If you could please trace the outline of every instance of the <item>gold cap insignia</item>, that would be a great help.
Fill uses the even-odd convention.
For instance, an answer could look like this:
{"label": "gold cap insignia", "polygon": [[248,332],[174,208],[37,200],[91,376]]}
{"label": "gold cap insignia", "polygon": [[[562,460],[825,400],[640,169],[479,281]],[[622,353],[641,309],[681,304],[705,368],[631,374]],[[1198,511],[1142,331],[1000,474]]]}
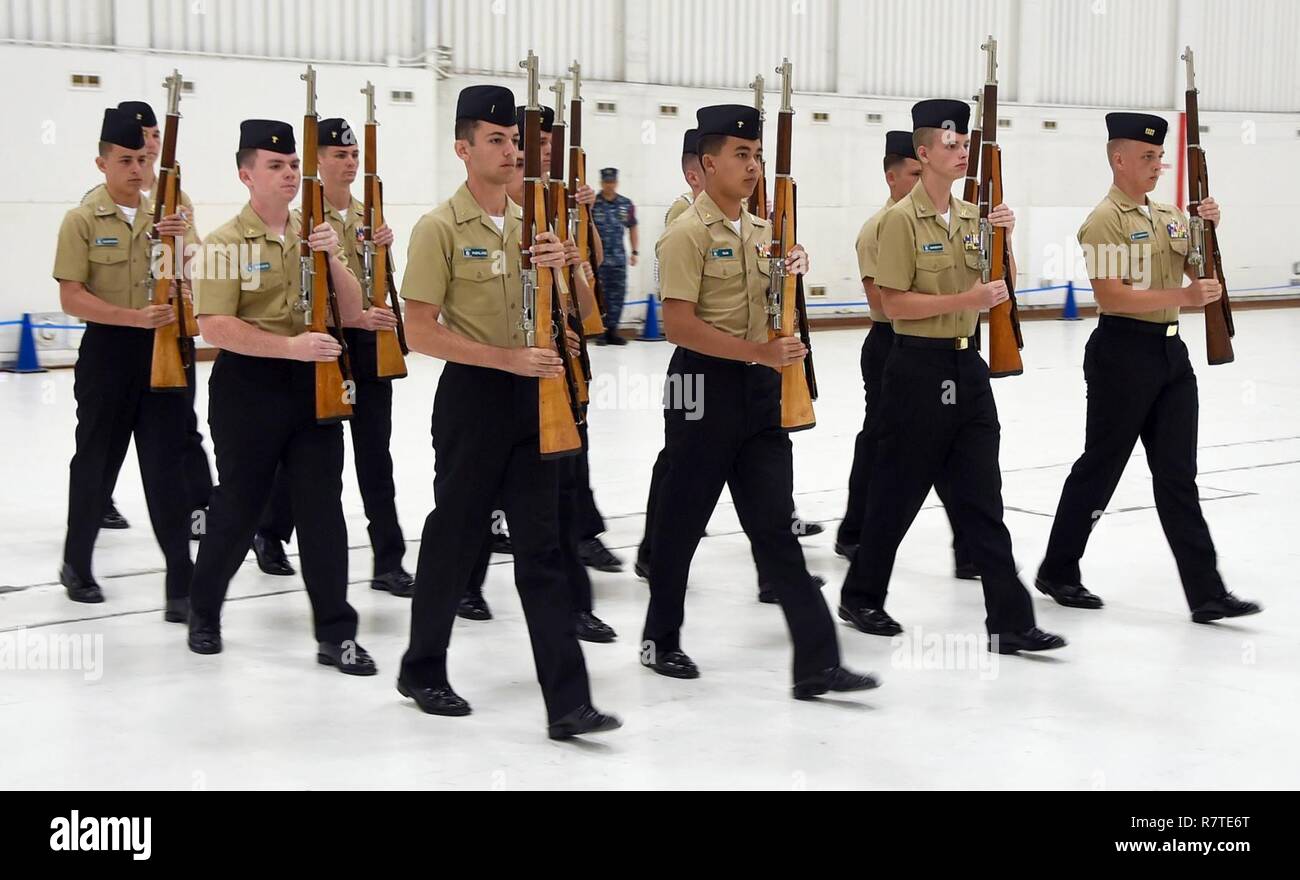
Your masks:
{"label": "gold cap insignia", "polygon": [[1150,136],[1154,136],[1156,131],[1152,128],[1146,128],[1144,133]]}
{"label": "gold cap insignia", "polygon": [[272,135],[271,138],[272,143],[278,143],[278,136]]}

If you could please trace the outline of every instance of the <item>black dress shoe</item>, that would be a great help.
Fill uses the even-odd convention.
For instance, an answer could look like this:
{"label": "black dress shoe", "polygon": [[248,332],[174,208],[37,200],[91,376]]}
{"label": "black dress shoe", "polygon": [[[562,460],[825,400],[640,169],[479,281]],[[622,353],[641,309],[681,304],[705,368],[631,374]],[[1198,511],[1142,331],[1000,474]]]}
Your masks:
{"label": "black dress shoe", "polygon": [[318,642],[317,660],[319,664],[332,666],[344,674],[360,676],[369,676],[377,673],[377,668],[370,654],[354,641],[350,640],[343,643]]}
{"label": "black dress shoe", "polygon": [[793,529],[795,534],[800,537],[808,537],[820,534],[824,531],[824,527],[819,522],[806,521],[796,516],[793,525]]}
{"label": "black dress shoe", "polygon": [[130,528],[129,523],[116,507],[111,497],[107,508],[103,515],[101,522],[101,528],[106,529],[125,529]]}
{"label": "black dress shoe", "polygon": [[858,548],[858,544],[850,544],[836,541],[834,545],[834,552],[843,558],[852,561],[856,554]]}
{"label": "black dress shoe", "polygon": [[503,532],[501,533],[493,533],[491,552],[509,555],[513,555],[513,548],[511,539],[508,533]]}
{"label": "black dress shoe", "polygon": [[166,622],[186,623],[188,621],[190,604],[188,596],[181,598],[167,599],[165,603],[164,618]]}
{"label": "black dress shoe", "polygon": [[[775,589],[771,584],[759,583],[758,602],[765,604],[779,604],[779,599]],[[814,589],[820,591],[826,584],[825,578],[819,575],[810,575],[810,580]]]}
{"label": "black dress shoe", "polygon": [[399,568],[398,570],[377,576],[371,580],[371,589],[387,592],[397,597],[406,598],[412,597],[414,593],[414,582],[412,576],[403,569]]}
{"label": "black dress shoe", "polygon": [[187,641],[189,648],[192,652],[205,655],[221,653],[223,648],[220,630],[216,628],[190,625]]}
{"label": "black dress shoe", "polygon": [[399,678],[397,682],[397,689],[400,694],[413,700],[422,711],[428,714],[455,717],[468,715],[472,711],[469,703],[455,693],[449,685],[434,687],[424,687],[410,684]]}
{"label": "black dress shoe", "polygon": [[623,726],[618,716],[603,714],[590,705],[583,705],[548,725],[548,738],[555,740],[565,739],[580,735],[614,730]]}
{"label": "black dress shoe", "polygon": [[1058,604],[1069,607],[1089,609],[1098,609],[1104,606],[1101,598],[1092,593],[1080,584],[1066,584],[1050,581],[1040,576],[1035,578],[1035,585],[1036,589],[1055,600]]}
{"label": "black dress shoe", "polygon": [[283,576],[291,576],[297,573],[288,560],[281,542],[276,538],[255,534],[252,544],[253,549],[256,556],[259,569],[268,575]]}
{"label": "black dress shoe", "polygon": [[608,344],[608,339],[604,334],[596,336],[592,340],[596,346],[604,346]]}
{"label": "black dress shoe", "polygon": [[579,541],[578,548],[578,556],[583,565],[603,572],[612,573],[621,572],[623,568],[622,561],[605,547],[597,536]]}
{"label": "black dress shoe", "polygon": [[680,651],[671,651],[656,655],[656,659],[652,663],[642,659],[642,665],[664,676],[682,679],[694,679],[699,677],[699,670],[691,658]]}
{"label": "black dress shoe", "polygon": [[867,690],[879,687],[880,681],[876,675],[855,673],[841,666],[836,666],[796,683],[793,688],[794,699],[807,700],[831,691],[844,692]]}
{"label": "black dress shoe", "polygon": [[638,560],[634,564],[634,572],[636,576],[644,580],[648,581],[650,574],[648,563]]}
{"label": "black dress shoe", "polygon": [[1000,634],[989,637],[988,650],[1001,654],[1014,654],[1018,652],[1034,652],[1058,649],[1067,645],[1067,641],[1062,637],[1042,630],[1037,627],[1032,627],[1024,631]]}
{"label": "black dress shoe", "polygon": [[1249,615],[1258,613],[1262,611],[1262,606],[1257,603],[1240,599],[1225,591],[1223,595],[1200,606],[1192,611],[1192,621],[1199,623],[1207,623],[1215,620]]}
{"label": "black dress shoe", "polygon": [[65,588],[69,599],[75,602],[91,604],[104,603],[104,598],[101,588],[92,578],[82,578],[65,562],[61,567],[59,575],[60,582]]}
{"label": "black dress shoe", "polygon": [[469,620],[490,620],[493,616],[487,603],[481,594],[468,594],[461,599],[456,612],[458,617]]}
{"label": "black dress shoe", "polygon": [[610,345],[622,346],[627,344],[627,339],[622,336],[619,333],[615,332],[607,335],[606,340]]}
{"label": "black dress shoe", "polygon": [[606,643],[613,642],[617,637],[616,632],[607,624],[590,612],[582,611],[574,614],[575,635],[579,640],[596,643]]}
{"label": "black dress shoe", "polygon": [[901,633],[903,629],[899,623],[883,610],[864,607],[856,608],[848,608],[842,605],[838,608],[838,616],[851,624],[864,633],[883,636],[893,636]]}
{"label": "black dress shoe", "polygon": [[968,562],[955,563],[954,572],[954,577],[958,579],[969,580],[975,580],[980,579],[980,573],[978,568],[974,563]]}

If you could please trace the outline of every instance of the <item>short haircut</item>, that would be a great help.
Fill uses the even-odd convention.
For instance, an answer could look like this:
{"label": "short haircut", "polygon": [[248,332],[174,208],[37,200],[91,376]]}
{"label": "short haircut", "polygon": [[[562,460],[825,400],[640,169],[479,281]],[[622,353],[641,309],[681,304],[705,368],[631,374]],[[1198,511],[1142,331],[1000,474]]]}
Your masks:
{"label": "short haircut", "polygon": [[257,151],[257,148],[247,148],[236,151],[236,157],[237,168],[242,169],[251,168],[254,164]]}
{"label": "short haircut", "polygon": [[1113,164],[1113,157],[1120,148],[1120,144],[1123,139],[1116,138],[1107,141],[1106,146],[1106,155],[1108,164]]}
{"label": "short haircut", "polygon": [[480,121],[472,118],[463,117],[456,119],[454,130],[454,138],[457,140],[465,140],[472,144],[474,143],[474,135]]}
{"label": "short haircut", "polygon": [[928,127],[922,127],[914,130],[912,137],[913,147],[914,151],[919,151],[920,147],[924,146],[928,148],[932,143],[934,133],[943,131],[943,129]]}
{"label": "short haircut", "polygon": [[681,161],[681,166],[683,173],[694,168],[698,169],[702,167],[700,161],[700,156],[696,153],[683,153]]}
{"label": "short haircut", "polygon": [[706,155],[715,156],[720,154],[726,142],[727,135],[717,134],[700,135],[697,145],[698,152],[700,156]]}
{"label": "short haircut", "polygon": [[101,158],[107,159],[111,153],[114,146],[117,146],[110,141],[100,140],[98,144],[98,153]]}
{"label": "short haircut", "polygon": [[883,171],[887,173],[905,162],[909,158],[898,154],[887,154],[883,160]]}

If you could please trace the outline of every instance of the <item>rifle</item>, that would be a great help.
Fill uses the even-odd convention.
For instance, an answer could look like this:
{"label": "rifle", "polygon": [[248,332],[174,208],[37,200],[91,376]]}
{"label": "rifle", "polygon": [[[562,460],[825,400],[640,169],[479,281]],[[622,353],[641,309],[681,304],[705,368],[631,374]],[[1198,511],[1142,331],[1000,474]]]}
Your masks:
{"label": "rifle", "polygon": [[361,91],[366,97],[364,196],[362,228],[364,277],[362,281],[364,293],[372,306],[387,307],[389,294],[393,294],[392,308],[397,319],[396,329],[376,331],[376,376],[381,379],[406,377],[407,373],[404,357],[409,351],[406,342],[401,308],[396,295],[389,247],[376,247],[373,238],[374,230],[384,225],[382,183],[377,173],[377,122],[375,118],[374,85],[369,80]]}
{"label": "rifle", "polygon": [[1023,365],[1020,355],[1023,344],[1014,290],[1014,280],[1009,274],[1010,255],[1005,228],[993,226],[988,219],[991,209],[1003,203],[1000,147],[997,143],[997,115],[996,42],[991,35],[981,47],[988,54],[988,69],[982,103],[982,137],[980,165],[979,208],[980,264],[983,281],[1005,280],[1009,295],[1008,300],[992,308],[988,318],[990,376],[995,378],[1023,374]]}
{"label": "rifle", "polygon": [[[567,187],[565,173],[565,137],[567,129],[564,104],[565,80],[560,77],[550,88],[555,94],[555,116],[552,129],[547,211],[548,225],[562,242],[568,241],[567,200]],[[590,362],[578,304],[575,277],[572,267],[566,266],[559,270],[556,276],[563,294],[564,325],[575,333],[579,340],[580,353],[576,356],[570,355],[565,344],[564,355],[569,362],[567,374],[571,381],[569,394],[583,406],[589,403],[588,384],[591,378]],[[580,424],[583,414],[580,406],[578,414]]]}
{"label": "rifle", "polygon": [[300,289],[299,310],[309,313],[307,331],[332,334],[343,348],[339,359],[315,363],[315,407],[317,423],[324,424],[349,419],[352,414],[351,396],[353,382],[346,343],[341,332],[341,322],[335,290],[330,274],[328,254],[311,249],[307,238],[324,219],[323,189],[317,176],[318,115],[316,108],[315,72],[310,63],[300,78],[306,82],[306,107],[303,126],[302,197],[300,236]]}
{"label": "rifle", "polygon": [[565,368],[564,375],[538,378],[539,452],[544,459],[576,453],[581,449],[581,440],[577,430],[578,404],[576,395],[570,392],[572,379],[568,359],[562,356],[567,348],[563,335],[564,320],[551,268],[534,266],[530,257],[536,234],[547,230],[546,189],[541,176],[541,110],[538,100],[538,77],[537,58],[530,48],[527,58],[518,65],[527,71],[528,92],[523,136],[524,150],[524,195],[521,254],[521,275],[523,286],[523,303],[520,327],[524,332],[526,346],[552,348],[561,355]]}
{"label": "rifle", "polygon": [[163,217],[176,213],[180,204],[179,168],[175,156],[180,115],[178,110],[182,80],[177,70],[162,82],[167,89],[168,103],[159,173],[155,184],[154,229],[151,233],[151,253],[148,283],[152,288],[151,304],[168,305],[175,311],[176,321],[154,329],[150,383],[151,391],[178,391],[188,387],[186,371],[193,361],[193,338],[198,332],[192,308],[185,300],[181,286],[185,271],[184,237],[178,237],[171,243],[170,252],[155,228]]}
{"label": "rifle", "polygon": [[[573,93],[570,103],[570,143],[568,200],[570,235],[576,242],[582,260],[591,264],[594,269],[592,238],[597,235],[588,206],[577,202],[576,195],[579,188],[586,185],[586,154],[581,146],[582,128],[580,63],[575,59],[569,70],[573,78]],[[605,301],[602,287],[598,276],[592,286],[593,302],[589,303],[589,313],[583,321],[583,336],[593,336],[605,333],[603,318]]]}
{"label": "rifle", "polygon": [[[766,188],[767,184],[765,161],[760,159],[760,170],[758,182],[747,203],[747,210],[752,214],[766,220],[769,216],[769,207]],[[758,110],[759,116],[760,136],[763,130],[765,122],[764,97],[764,78],[760,73],[748,86],[754,90],[754,107]]]}
{"label": "rifle", "polygon": [[1226,283],[1214,223],[1197,216],[1200,203],[1209,196],[1207,165],[1203,148],[1199,141],[1199,111],[1192,49],[1187,46],[1181,58],[1186,62],[1187,88],[1185,93],[1186,111],[1189,204],[1188,209],[1191,244],[1187,261],[1195,270],[1198,278],[1217,278],[1223,289],[1220,299],[1204,307],[1206,334],[1207,360],[1210,365],[1229,363],[1235,358],[1231,340],[1235,333]]}
{"label": "rifle", "polygon": [[974,124],[971,128],[968,154],[969,158],[968,163],[967,175],[964,181],[963,200],[972,203],[976,203],[978,198],[980,157],[981,145],[981,130],[983,111],[983,96],[982,92],[973,97],[976,102],[976,113],[974,119]]}
{"label": "rifle", "polygon": [[[793,108],[791,102],[791,65],[787,57],[776,71],[782,78],[782,105],[779,113],[771,245],[768,251],[771,279],[768,296],[769,339],[800,333],[801,339],[808,345],[806,313],[799,305],[801,300],[799,278],[786,273],[785,259],[796,242],[796,213],[794,184],[790,175]],[[812,377],[810,348],[805,359],[782,368],[781,427],[791,431],[811,428],[816,424],[811,400],[815,399],[815,382]]]}

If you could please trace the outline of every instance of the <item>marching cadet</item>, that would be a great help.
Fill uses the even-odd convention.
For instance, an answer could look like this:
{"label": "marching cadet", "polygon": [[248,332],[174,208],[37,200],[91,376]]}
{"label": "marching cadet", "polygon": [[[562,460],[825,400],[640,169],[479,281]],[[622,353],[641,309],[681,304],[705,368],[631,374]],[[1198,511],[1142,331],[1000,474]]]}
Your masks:
{"label": "marching cadet", "polygon": [[[834,626],[824,600],[807,572],[798,540],[791,530],[788,503],[792,495],[792,444],[780,424],[780,367],[805,357],[806,350],[797,336],[768,339],[767,298],[771,274],[766,254],[772,238],[768,221],[745,212],[743,205],[757,182],[761,152],[758,110],[742,105],[714,105],[697,111],[698,147],[706,189],[665,232],[656,247],[661,269],[665,330],[677,347],[668,369],[665,402],[665,467],[654,516],[650,576],[650,599],[643,635],[641,663],[659,674],[677,678],[698,678],[698,667],[682,649],[680,636],[690,564],[723,486],[729,480],[753,501],[752,532],[755,550],[771,573],[793,642],[794,698],[808,699],[830,691],[856,691],[878,686],[875,676],[857,674],[842,667]],[[797,245],[786,258],[790,273],[807,272],[807,254]],[[696,391],[696,406],[688,410],[682,390],[688,381]]]}
{"label": "marching cadet", "polygon": [[[978,207],[951,195],[951,184],[964,178],[969,153],[969,105],[959,101],[927,100],[912,106],[914,148],[922,175],[909,194],[886,211],[879,224],[879,253],[874,283],[880,289],[882,310],[891,320],[895,338],[883,369],[874,461],[888,464],[871,472],[859,545],[842,588],[839,615],[867,634],[893,636],[903,628],[883,609],[897,549],[936,479],[948,480],[950,508],[983,582],[990,650],[1005,654],[1061,648],[1066,640],[1036,627],[1030,596],[1017,576],[1009,533],[1004,525],[998,453],[1000,430],[987,367],[973,343],[979,312],[1009,298],[1004,281],[980,282]],[[990,211],[991,223],[1012,230],[1015,215],[1003,204]]]}
{"label": "marching cadet", "polygon": [[[538,378],[563,374],[563,360],[552,348],[525,347],[522,313],[521,210],[505,193],[516,165],[515,99],[509,89],[481,84],[465,88],[457,98],[454,152],[466,164],[467,180],[449,200],[424,216],[413,229],[401,291],[405,304],[409,348],[446,361],[433,404],[432,439],[435,453],[434,508],[425,521],[415,581],[410,640],[397,682],[398,690],[430,715],[468,715],[471,706],[452,689],[447,678],[447,650],[458,603],[465,592],[483,544],[483,528],[498,498],[510,523],[516,582],[533,646],[534,660],[546,707],[549,737],[556,739],[618,728],[622,722],[593,708],[584,657],[574,634],[560,536],[558,462],[539,455]],[[553,233],[541,231],[530,253],[533,265],[557,268],[565,264],[565,250]]]}
{"label": "marching cadet", "polygon": [[[665,231],[676,219],[684,214],[704,190],[704,175],[698,151],[698,129],[689,129],[683,136],[681,169],[690,192],[681,195],[670,205],[665,217]],[[766,556],[756,552],[752,529],[756,527],[743,486],[729,479],[728,485],[742,529],[750,541],[752,554],[759,572],[758,601],[765,604],[778,604],[778,599],[772,578],[767,575],[763,568]],[[667,460],[666,447],[658,455],[652,469],[651,482],[646,504],[645,531],[638,547],[634,570],[639,577],[649,580],[652,531],[660,488]],[[790,504],[793,533],[801,538],[811,536],[822,532],[821,524],[801,520],[794,512],[793,497]],[[825,579],[819,575],[811,575],[812,582],[819,591],[825,584]],[[662,278],[657,257],[655,267],[656,280]]]}
{"label": "marching cadet", "polygon": [[[301,176],[293,128],[285,122],[254,119],[242,121],[236,161],[240,181],[249,189],[249,200],[237,216],[215,230],[204,242],[205,271],[196,286],[196,313],[203,338],[220,350],[209,381],[210,420],[219,476],[194,571],[188,644],[195,653],[212,654],[222,651],[221,612],[229,582],[243,561],[281,462],[289,480],[306,588],[311,601],[318,662],[352,675],[373,675],[377,669],[369,654],[356,642],[357,614],[347,600],[347,537],[341,501],[344,442],[340,423],[318,424],[315,407],[315,363],[338,359],[342,348],[332,334],[306,331],[306,312],[299,307],[301,281],[298,233],[291,221],[290,205],[300,190]],[[325,251],[342,321],[356,324],[362,311],[360,285],[340,253],[339,237],[332,226],[323,220],[307,238],[311,251]]]}
{"label": "marching cadet", "polygon": [[[603,252],[597,268],[605,301],[605,334],[596,340],[598,345],[610,344],[623,345],[627,342],[618,333],[626,293],[628,268],[637,266],[638,255],[638,231],[635,207],[631,200],[617,192],[618,169],[611,167],[601,169],[601,194],[592,205],[591,215],[601,241]],[[631,240],[631,251],[629,256],[624,243],[624,228]]]}
{"label": "marching cadet", "polygon": [[[1179,307],[1205,307],[1222,297],[1222,285],[1214,278],[1199,279],[1188,259],[1189,235],[1187,217],[1175,207],[1148,199],[1161,174],[1167,122],[1158,115],[1107,113],[1107,156],[1114,181],[1105,199],[1093,210],[1079,231],[1100,318],[1085,350],[1084,373],[1087,385],[1086,447],[1064,483],[1045,555],[1034,584],[1060,604],[1078,608],[1101,608],[1102,600],[1083,586],[1079,565],[1091,530],[1108,505],[1138,438],[1143,442],[1152,476],[1156,509],[1175,559],[1193,621],[1200,623],[1258,613],[1262,606],[1229,594],[1217,568],[1215,549],[1200,507],[1195,477],[1198,412],[1197,382],[1178,328]],[[1199,204],[1199,216],[1218,224],[1221,212],[1212,197]],[[1110,253],[1127,258],[1108,263]],[[1184,274],[1192,281],[1183,287]]]}
{"label": "marching cadet", "polygon": [[[890,196],[884,207],[872,215],[861,228],[856,244],[859,272],[870,309],[871,328],[862,346],[860,364],[864,384],[865,412],[863,426],[856,438],[850,474],[846,511],[837,533],[834,550],[837,554],[851,561],[859,543],[876,442],[875,426],[877,409],[872,403],[880,400],[883,369],[894,342],[893,328],[881,307],[881,294],[874,282],[879,253],[879,223],[885,212],[909,193],[920,179],[922,165],[916,158],[911,131],[887,131],[883,167]],[[935,480],[936,490],[948,513],[954,534],[955,576],[961,579],[977,579],[978,572],[958,537],[958,527],[948,506],[947,480],[940,474]]]}
{"label": "marching cadet", "polygon": [[[151,392],[150,383],[154,329],[177,320],[172,305],[152,305],[149,275],[153,214],[141,196],[148,160],[141,126],[132,113],[109,107],[104,113],[95,164],[106,180],[83,204],[65,214],[59,233],[52,276],[58,281],[62,311],[87,322],[75,367],[74,392],[77,403],[76,450],[70,464],[67,529],[59,578],[72,602],[103,603],[104,594],[92,575],[93,549],[115,480],[133,435],[152,527],[166,561],[164,619],[173,622],[186,621],[192,565],[189,550],[189,500],[185,494],[181,455],[185,445],[185,395]],[[183,214],[163,216],[156,230],[163,238],[192,237],[192,232]]]}
{"label": "marching cadet", "polygon": [[[186,414],[186,442],[183,454],[183,472],[191,511],[198,512],[207,507],[212,491],[212,482],[210,466],[199,429],[195,405],[196,385],[193,341],[186,339],[181,343],[189,347],[186,393],[190,406]],[[157,180],[157,165],[161,150],[161,132],[151,104],[140,101],[126,101],[119,104],[118,109],[133,115],[141,126],[144,138],[147,161],[142,180],[141,197],[146,209],[151,212],[154,204],[154,190]],[[103,528],[122,529],[130,526],[111,500],[111,492],[118,476],[115,472],[110,479],[110,499],[102,524]],[[182,215],[190,225],[185,241],[187,245],[197,245],[197,237],[194,233],[195,213],[191,198],[182,189],[180,196]],[[198,541],[203,517],[191,515],[191,538]],[[100,188],[101,184],[83,198],[84,206]]]}

